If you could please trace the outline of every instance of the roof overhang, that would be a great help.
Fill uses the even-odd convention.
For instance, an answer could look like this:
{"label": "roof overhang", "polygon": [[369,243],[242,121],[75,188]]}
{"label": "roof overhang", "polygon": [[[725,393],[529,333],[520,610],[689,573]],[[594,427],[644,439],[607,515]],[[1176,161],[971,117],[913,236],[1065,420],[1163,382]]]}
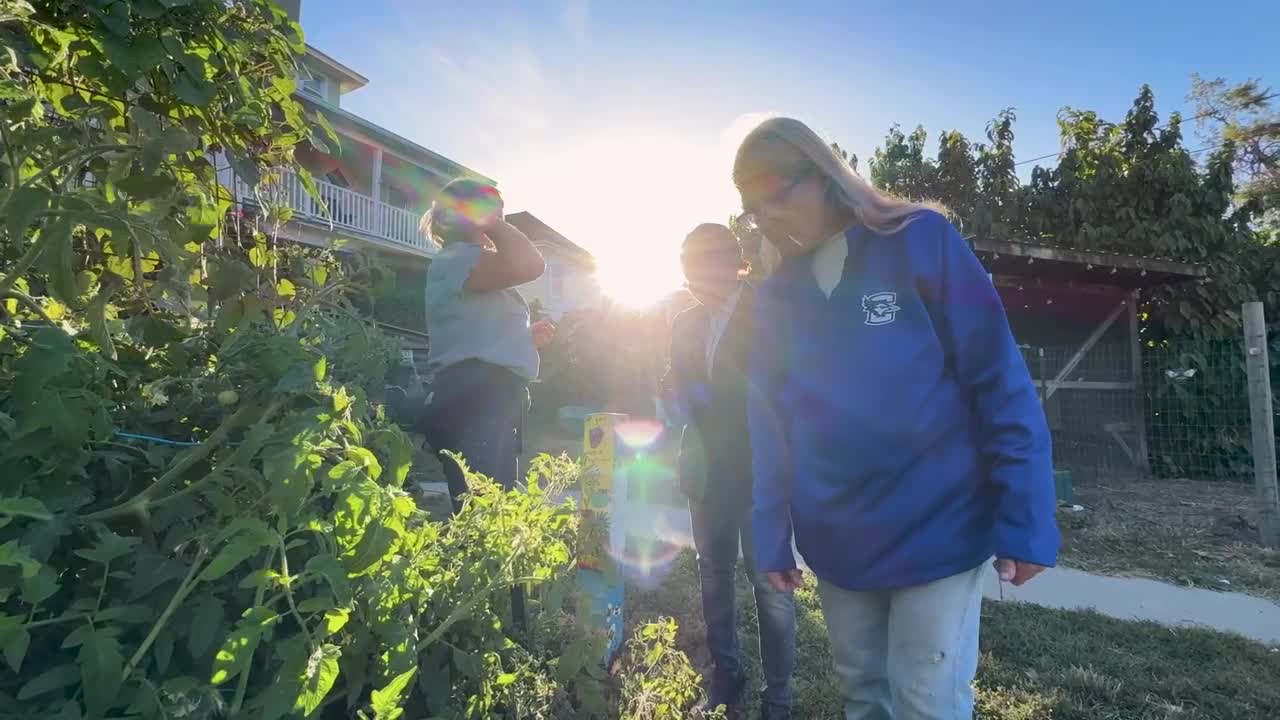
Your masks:
{"label": "roof overhang", "polygon": [[569,259],[587,269],[593,269],[595,265],[595,258],[590,252],[570,240],[549,226],[527,210],[508,214],[506,220],[525,233],[535,245],[542,245],[557,248]]}
{"label": "roof overhang", "polygon": [[360,116],[298,91],[295,96],[311,114],[322,112],[336,129],[349,128],[372,141],[383,146],[412,163],[436,175],[444,182],[460,177],[470,177],[496,186],[497,182],[459,163],[420,145]]}
{"label": "roof overhang", "polygon": [[1041,282],[1060,287],[1106,287],[1134,290],[1207,279],[1208,272],[1205,266],[1164,259],[1061,248],[1031,243],[974,238],[967,240],[989,272],[994,276],[1017,277],[1020,281]]}
{"label": "roof overhang", "polygon": [[344,94],[368,85],[369,79],[348,66],[338,61],[314,47],[308,44],[305,53],[306,58],[323,66],[339,80],[340,92]]}

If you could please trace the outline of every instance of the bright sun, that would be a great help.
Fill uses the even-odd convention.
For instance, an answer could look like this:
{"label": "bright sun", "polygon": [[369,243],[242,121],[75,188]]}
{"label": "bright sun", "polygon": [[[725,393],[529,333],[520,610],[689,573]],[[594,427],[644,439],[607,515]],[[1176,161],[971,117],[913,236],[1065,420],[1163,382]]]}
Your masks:
{"label": "bright sun", "polygon": [[651,305],[680,288],[682,280],[678,260],[679,246],[686,234],[701,222],[725,222],[738,203],[731,184],[729,158],[718,138],[702,143],[643,132],[618,131],[593,137],[567,140],[560,148],[546,148],[540,162],[522,163],[504,172],[501,186],[512,204],[532,212],[573,241],[590,250],[597,259],[597,278],[603,293],[621,304],[637,308]]}

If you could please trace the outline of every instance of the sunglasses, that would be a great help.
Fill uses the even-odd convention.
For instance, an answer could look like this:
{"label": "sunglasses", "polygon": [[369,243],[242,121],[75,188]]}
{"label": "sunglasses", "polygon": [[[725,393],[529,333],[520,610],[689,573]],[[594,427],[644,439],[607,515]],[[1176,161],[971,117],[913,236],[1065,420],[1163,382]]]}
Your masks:
{"label": "sunglasses", "polygon": [[762,183],[761,192],[749,202],[744,200],[742,218],[753,224],[758,226],[758,215],[761,208],[783,202],[789,197],[796,187],[811,176],[812,172],[805,172],[783,178],[771,177],[772,182]]}

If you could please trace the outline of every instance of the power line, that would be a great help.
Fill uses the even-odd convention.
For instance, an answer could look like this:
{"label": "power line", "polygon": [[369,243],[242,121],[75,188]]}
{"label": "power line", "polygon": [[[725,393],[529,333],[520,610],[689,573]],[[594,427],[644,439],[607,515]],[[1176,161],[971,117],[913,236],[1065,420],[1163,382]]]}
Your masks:
{"label": "power line", "polygon": [[[1060,150],[1052,153],[1026,160],[1015,162],[1014,167],[1060,156],[1067,150]],[[1280,92],[1274,92],[1247,103],[1245,107],[1259,104],[1275,98],[1280,97]],[[1214,114],[1215,111],[1207,111],[1180,121],[1180,123],[1194,122]],[[1217,145],[1189,152],[1193,154],[1224,146],[1225,142]],[[1171,123],[1154,126],[1153,130],[1167,129]]]}

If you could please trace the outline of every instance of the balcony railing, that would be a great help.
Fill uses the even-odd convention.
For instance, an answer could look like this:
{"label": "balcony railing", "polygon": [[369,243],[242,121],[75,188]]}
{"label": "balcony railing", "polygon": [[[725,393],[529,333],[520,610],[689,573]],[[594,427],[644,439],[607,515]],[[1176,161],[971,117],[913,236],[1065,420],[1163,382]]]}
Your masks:
{"label": "balcony railing", "polygon": [[309,222],[360,235],[407,247],[429,254],[434,248],[419,232],[419,216],[412,212],[322,180],[314,180],[321,202],[309,195],[297,174],[290,170],[278,170],[266,175],[257,190],[235,176],[231,181],[237,201],[257,204],[260,199],[291,208],[294,221]]}

